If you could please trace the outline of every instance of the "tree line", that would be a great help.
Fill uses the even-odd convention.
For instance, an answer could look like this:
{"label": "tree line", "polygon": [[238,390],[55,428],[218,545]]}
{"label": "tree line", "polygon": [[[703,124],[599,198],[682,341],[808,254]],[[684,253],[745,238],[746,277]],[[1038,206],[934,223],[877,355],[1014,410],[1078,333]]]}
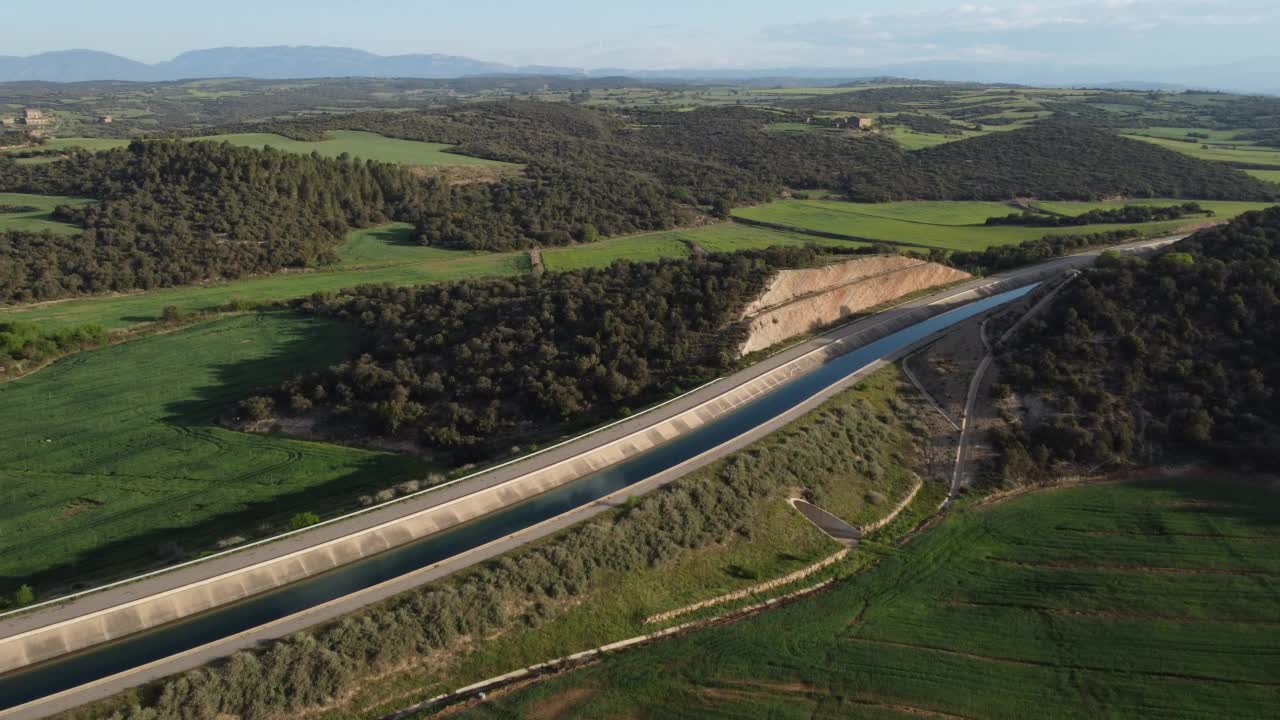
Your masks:
{"label": "tree line", "polygon": [[984,225],[995,226],[1069,227],[1099,224],[1130,224],[1181,219],[1190,215],[1214,216],[1213,211],[1206,210],[1197,202],[1187,202],[1178,205],[1162,207],[1131,205],[1114,209],[1096,209],[1077,215],[1066,215],[1031,209],[1005,216],[988,218]]}
{"label": "tree line", "polygon": [[1001,355],[1002,376],[1013,390],[1038,396],[1049,404],[1043,420],[1018,426],[997,438],[1005,477],[1016,478],[1050,470],[1059,463],[1093,464],[1202,457],[1258,467],[1276,467],[1280,460],[1280,405],[1274,400],[1280,388],[1280,206],[1243,215],[1227,225],[1201,231],[1149,259],[1105,254],[1094,267],[1065,289],[1044,317],[1034,321]]}

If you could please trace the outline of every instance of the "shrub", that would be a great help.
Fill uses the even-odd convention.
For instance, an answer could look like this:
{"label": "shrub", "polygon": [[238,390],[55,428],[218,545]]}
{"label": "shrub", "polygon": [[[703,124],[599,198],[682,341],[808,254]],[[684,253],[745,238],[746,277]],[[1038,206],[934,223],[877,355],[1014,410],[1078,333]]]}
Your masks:
{"label": "shrub", "polygon": [[289,525],[290,530],[299,530],[319,523],[321,519],[316,513],[308,511],[295,514],[290,518]]}
{"label": "shrub", "polygon": [[274,401],[271,397],[255,396],[242,401],[239,406],[241,411],[250,419],[255,421],[264,420],[272,416],[274,408]]}

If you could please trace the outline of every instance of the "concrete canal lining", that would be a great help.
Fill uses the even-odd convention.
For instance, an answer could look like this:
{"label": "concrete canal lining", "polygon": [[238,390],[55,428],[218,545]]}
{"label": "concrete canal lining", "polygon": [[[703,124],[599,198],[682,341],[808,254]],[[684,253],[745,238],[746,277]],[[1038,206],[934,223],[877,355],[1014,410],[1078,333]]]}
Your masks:
{"label": "concrete canal lining", "polygon": [[58,621],[15,632],[0,639],[0,674],[145,631],[293,583],[448,529],[561,486],[650,449],[708,423],[772,389],[825,363],[831,358],[968,301],[1006,291],[1062,270],[1055,262],[1037,272],[1025,272],[977,283],[953,292],[930,304],[918,304],[858,324],[837,340],[827,336],[814,348],[695,406],[582,453],[448,501],[364,529],[226,572]]}

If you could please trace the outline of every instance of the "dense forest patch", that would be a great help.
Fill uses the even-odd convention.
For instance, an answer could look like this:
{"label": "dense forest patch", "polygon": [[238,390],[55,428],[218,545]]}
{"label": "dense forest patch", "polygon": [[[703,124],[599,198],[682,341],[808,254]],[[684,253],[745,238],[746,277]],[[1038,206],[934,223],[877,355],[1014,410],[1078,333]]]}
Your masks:
{"label": "dense forest patch", "polygon": [[98,153],[73,152],[68,160],[28,166],[0,157],[0,190],[97,198],[97,205],[58,206],[53,217],[84,227],[83,233],[69,236],[23,231],[0,234],[0,302],[38,301],[80,294],[173,286],[213,279],[232,278],[333,261],[348,229],[389,219],[422,184],[405,171],[391,166],[294,155],[269,149],[253,150],[218,143],[136,142],[125,148]]}
{"label": "dense forest patch", "polygon": [[730,366],[746,333],[739,319],[743,307],[760,293],[775,270],[816,262],[820,254],[813,248],[780,248],[729,255],[714,254],[697,261],[665,260],[653,263],[616,263],[605,268],[413,288],[369,286],[335,295],[319,295],[299,304],[306,311],[355,323],[358,341],[354,358],[327,370],[301,376],[271,394],[245,400],[241,409],[253,420],[283,413],[326,419],[349,430],[353,424],[374,435],[405,438],[438,452],[472,460],[527,438],[541,438],[636,408],[711,378]]}
{"label": "dense forest patch", "polygon": [[1275,402],[1280,376],[1280,207],[1245,214],[1228,225],[1201,231],[1149,260],[1107,256],[1065,290],[1047,314],[1030,326],[1001,357],[1004,379],[1016,390],[1039,397],[1046,407],[1027,423],[1001,438],[1007,475],[1015,478],[1064,461],[1083,464],[1205,455],[1228,461],[1274,465],[1280,461],[1280,406]]}
{"label": "dense forest patch", "polygon": [[1044,125],[985,135],[899,155],[896,161],[883,166],[865,165],[849,168],[845,190],[853,200],[880,201],[903,199],[986,200],[1032,197],[1048,200],[1094,200],[1111,196],[1154,198],[1272,200],[1276,197],[1274,188],[1233,168],[1190,158],[1179,153],[1093,129],[1053,125]]}

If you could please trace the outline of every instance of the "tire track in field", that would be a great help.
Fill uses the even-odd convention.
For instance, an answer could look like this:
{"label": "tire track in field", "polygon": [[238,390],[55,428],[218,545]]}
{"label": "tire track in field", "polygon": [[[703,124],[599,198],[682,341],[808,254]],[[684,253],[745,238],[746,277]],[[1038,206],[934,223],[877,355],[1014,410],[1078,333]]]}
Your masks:
{"label": "tire track in field", "polygon": [[1021,659],[988,655],[956,650],[929,645],[863,637],[843,637],[842,641],[854,644],[862,644],[895,647],[995,664],[1052,669],[1056,671],[1070,671],[1125,676],[1139,676],[1172,680],[1178,682],[1215,683],[1266,688],[1280,688],[1280,682],[1268,682],[1182,673],[1113,668],[1038,660]]}
{"label": "tire track in field", "polygon": [[1127,613],[1113,611],[1091,610],[1075,610],[1015,603],[981,602],[954,599],[945,601],[945,606],[980,609],[986,608],[1012,609],[1058,616],[1095,618],[1110,620],[1126,620],[1150,622],[1167,622],[1191,624],[1228,624],[1271,627],[1280,627],[1280,621],[1272,619],[1252,618],[1218,618],[1172,615]]}
{"label": "tire track in field", "polygon": [[1180,575],[1217,575],[1280,578],[1280,573],[1261,570],[1231,570],[1215,568],[1190,568],[1153,566],[1134,564],[1116,564],[1061,561],[1027,561],[989,556],[986,560],[1006,565],[1041,570],[1069,570],[1094,572],[1142,573]]}

